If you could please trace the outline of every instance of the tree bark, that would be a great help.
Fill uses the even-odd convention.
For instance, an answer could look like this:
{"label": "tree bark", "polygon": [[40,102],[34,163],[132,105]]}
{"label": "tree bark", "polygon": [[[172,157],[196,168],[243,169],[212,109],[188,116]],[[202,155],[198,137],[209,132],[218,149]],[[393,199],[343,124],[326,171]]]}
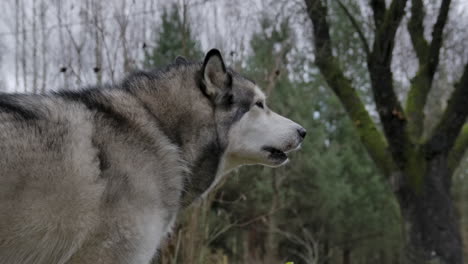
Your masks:
{"label": "tree bark", "polygon": [[328,264],[330,263],[329,259],[330,251],[330,244],[328,239],[327,236],[325,236],[322,242],[323,246],[323,256],[325,256],[325,258],[323,262],[323,264]]}
{"label": "tree bark", "polygon": [[342,263],[345,264],[350,264],[351,262],[351,249],[347,246],[343,249],[342,258]]}
{"label": "tree bark", "polygon": [[459,225],[453,203],[450,195],[451,173],[447,163],[447,158],[442,155],[431,158],[427,163],[427,169],[420,190],[416,191],[411,187],[409,183],[405,184],[397,194],[401,209],[402,214],[405,220],[406,238],[406,247],[407,262],[416,264],[423,263],[463,264],[462,248],[462,244]]}

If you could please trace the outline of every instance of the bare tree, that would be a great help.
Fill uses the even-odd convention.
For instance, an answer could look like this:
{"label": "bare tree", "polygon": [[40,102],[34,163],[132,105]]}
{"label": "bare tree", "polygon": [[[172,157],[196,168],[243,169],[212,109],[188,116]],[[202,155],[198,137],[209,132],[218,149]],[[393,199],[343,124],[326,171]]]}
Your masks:
{"label": "bare tree", "polygon": [[43,93],[46,91],[47,83],[48,77],[47,79],[48,69],[48,59],[47,55],[48,49],[47,51],[48,43],[47,21],[47,6],[44,0],[41,0],[40,7],[40,14],[41,36],[41,44],[42,72],[42,76],[41,74],[42,82],[40,92]]}
{"label": "bare tree", "polygon": [[15,68],[15,90],[18,90],[19,86],[19,46],[20,26],[20,21],[19,23],[20,15],[20,0],[15,0],[15,16],[14,14],[15,26],[14,32],[15,38],[14,44],[15,46],[15,56],[14,60]]}
{"label": "bare tree", "polygon": [[21,18],[22,16],[21,23],[21,30],[22,34],[21,45],[21,63],[22,67],[23,83],[24,91],[28,91],[28,84],[27,73],[28,75],[27,66],[27,52],[26,45],[28,40],[27,35],[26,20],[25,15],[26,17],[24,5],[24,0],[20,2]]}
{"label": "bare tree", "polygon": [[37,54],[39,44],[38,46],[39,39],[38,41],[37,26],[37,0],[32,0],[32,68],[33,66],[32,73],[33,74],[32,81],[32,91],[33,93],[37,93],[39,87],[38,86],[38,54]]}
{"label": "bare tree", "polygon": [[101,39],[102,37],[100,29],[102,25],[102,6],[100,1],[93,1],[92,5],[93,15],[93,32],[95,44],[94,50],[95,60],[95,65],[93,70],[96,75],[96,79],[98,84],[102,84],[103,70],[103,64],[102,41]]}
{"label": "bare tree", "polygon": [[132,67],[131,64],[131,60],[129,54],[127,39],[127,31],[129,23],[129,19],[128,14],[124,14],[127,10],[127,2],[126,0],[122,0],[122,4],[120,10],[116,12],[114,16],[119,28],[119,40],[122,50],[123,66],[124,72],[130,72]]}
{"label": "bare tree", "polygon": [[63,81],[62,85],[65,87],[68,87],[68,81],[67,74],[68,66],[66,62],[66,57],[70,56],[71,55],[64,51],[66,47],[65,42],[65,37],[62,29],[63,29],[64,25],[63,20],[63,1],[59,0],[56,0],[55,4],[56,10],[56,18],[58,22],[57,27],[58,25],[59,44],[57,45],[59,45],[58,49],[62,52],[61,56],[59,56],[59,61],[60,65],[58,70],[62,73]]}

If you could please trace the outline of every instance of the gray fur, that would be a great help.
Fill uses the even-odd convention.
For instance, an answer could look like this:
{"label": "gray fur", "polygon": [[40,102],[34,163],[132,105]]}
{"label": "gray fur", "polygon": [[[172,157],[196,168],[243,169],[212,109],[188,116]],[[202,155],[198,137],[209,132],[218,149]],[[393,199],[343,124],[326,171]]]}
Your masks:
{"label": "gray fur", "polygon": [[[229,70],[206,68],[208,56],[204,64],[188,62],[180,58],[165,70],[135,73],[117,86],[93,87],[74,92],[65,91],[42,95],[0,95],[0,263],[44,264],[57,263],[148,263],[156,251],[162,239],[169,231],[179,210],[190,203],[208,189],[215,179],[221,159],[226,148],[229,129],[253,104],[254,83]],[[216,77],[212,83],[203,76]],[[219,60],[213,67],[219,67]]]}

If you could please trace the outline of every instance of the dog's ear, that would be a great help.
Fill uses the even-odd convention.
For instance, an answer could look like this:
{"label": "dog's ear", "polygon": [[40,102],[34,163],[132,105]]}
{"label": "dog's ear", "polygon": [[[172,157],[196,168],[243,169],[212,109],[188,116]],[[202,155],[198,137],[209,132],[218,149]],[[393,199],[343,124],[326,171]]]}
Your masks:
{"label": "dog's ear", "polygon": [[176,57],[174,61],[175,64],[187,64],[188,62],[188,60],[184,57],[179,55],[179,56]]}
{"label": "dog's ear", "polygon": [[232,78],[227,71],[222,57],[220,51],[216,49],[211,49],[205,57],[201,72],[202,82],[202,88],[204,93],[208,96],[213,99],[222,94],[225,89],[231,86]]}

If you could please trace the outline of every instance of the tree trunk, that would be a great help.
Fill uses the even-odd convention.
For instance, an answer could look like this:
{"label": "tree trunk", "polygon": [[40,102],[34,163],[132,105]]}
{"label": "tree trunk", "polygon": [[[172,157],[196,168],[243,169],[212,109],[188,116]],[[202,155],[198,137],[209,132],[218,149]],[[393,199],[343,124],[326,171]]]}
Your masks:
{"label": "tree trunk", "polygon": [[443,155],[438,155],[428,160],[427,172],[419,190],[415,190],[406,184],[397,194],[400,203],[402,214],[405,220],[405,227],[407,232],[406,245],[407,262],[414,264],[424,263],[463,264],[462,245],[460,231],[454,206],[450,194],[451,173],[447,165],[447,158]]}
{"label": "tree trunk", "polygon": [[23,80],[24,92],[28,92],[28,82],[27,74],[28,76],[27,65],[27,57],[28,57],[26,45],[28,40],[27,36],[26,21],[26,17],[24,3],[22,0],[20,4],[21,16],[21,29],[22,33],[21,46],[21,60],[22,70]]}
{"label": "tree trunk", "polygon": [[328,264],[331,262],[329,261],[330,249],[329,241],[326,235],[323,241],[322,240],[323,246],[323,256],[325,257],[323,263],[324,264]]}
{"label": "tree trunk", "polygon": [[32,3],[32,45],[33,43],[32,52],[32,57],[33,73],[32,88],[32,92],[37,94],[38,90],[38,44],[37,23],[37,7],[36,0],[33,0]]}
{"label": "tree trunk", "polygon": [[15,0],[15,35],[15,40],[14,44],[15,50],[15,92],[18,92],[19,86],[20,88],[19,79],[19,43],[20,27],[19,16],[20,18],[19,11],[20,4],[19,0]]}
{"label": "tree trunk", "polygon": [[350,248],[346,246],[343,250],[342,257],[342,263],[345,264],[350,264],[351,262],[351,250]]}
{"label": "tree trunk", "polygon": [[40,7],[40,14],[41,36],[41,47],[42,67],[42,82],[40,92],[43,93],[46,91],[47,83],[47,71],[49,63],[47,57],[48,38],[46,30],[48,20],[47,19],[47,6],[44,0],[41,0]]}
{"label": "tree trunk", "polygon": [[95,60],[95,64],[94,71],[96,76],[96,80],[99,86],[102,84],[103,74],[102,75],[103,69],[103,56],[102,52],[103,48],[103,42],[101,32],[100,30],[102,26],[102,7],[101,2],[97,1],[92,1],[93,15],[93,25],[94,25],[93,29],[95,45],[94,50]]}

